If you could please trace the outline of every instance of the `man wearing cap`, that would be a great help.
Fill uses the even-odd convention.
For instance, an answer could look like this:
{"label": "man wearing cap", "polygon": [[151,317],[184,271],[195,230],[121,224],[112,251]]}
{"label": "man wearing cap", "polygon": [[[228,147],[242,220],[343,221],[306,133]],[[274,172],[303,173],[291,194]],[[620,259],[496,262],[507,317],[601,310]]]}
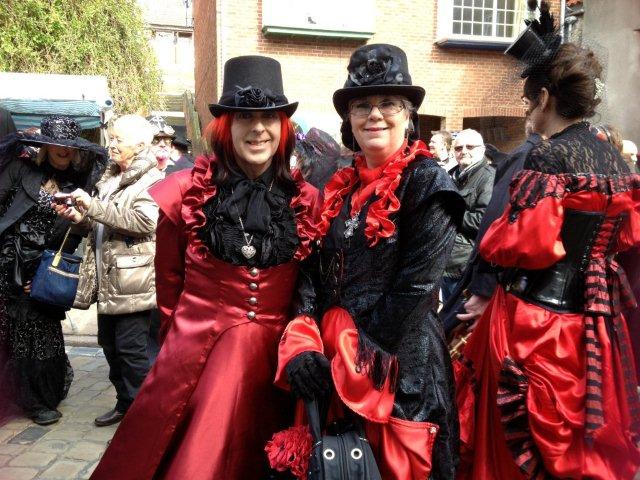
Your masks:
{"label": "man wearing cap", "polygon": [[159,170],[164,172],[173,162],[171,158],[173,147],[172,143],[176,137],[174,128],[166,122],[165,118],[155,115],[147,118],[153,129],[153,138],[152,145],[150,150],[155,156],[158,163],[157,167]]}

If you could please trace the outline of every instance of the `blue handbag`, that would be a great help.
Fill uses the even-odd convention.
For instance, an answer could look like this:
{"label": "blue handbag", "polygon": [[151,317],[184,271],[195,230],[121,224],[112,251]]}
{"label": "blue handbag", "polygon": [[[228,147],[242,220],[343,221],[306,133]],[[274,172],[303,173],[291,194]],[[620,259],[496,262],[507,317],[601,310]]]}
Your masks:
{"label": "blue handbag", "polygon": [[37,271],[32,280],[30,297],[37,301],[57,306],[69,308],[73,306],[78,286],[79,276],[79,269],[83,259],[79,256],[63,253],[63,249],[69,235],[68,229],[58,251],[44,250]]}

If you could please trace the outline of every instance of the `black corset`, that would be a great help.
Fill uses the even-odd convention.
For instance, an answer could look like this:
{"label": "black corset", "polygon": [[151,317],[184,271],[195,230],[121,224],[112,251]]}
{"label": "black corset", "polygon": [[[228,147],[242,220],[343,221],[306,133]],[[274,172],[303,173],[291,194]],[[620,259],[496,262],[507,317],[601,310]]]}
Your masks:
{"label": "black corset", "polygon": [[589,261],[591,250],[605,217],[604,213],[572,210],[566,210],[561,232],[561,236],[567,255],[561,260],[548,268],[539,270],[510,269],[501,274],[501,282],[507,291],[530,303],[538,305],[553,311],[565,313],[578,313],[584,311],[584,274]]}

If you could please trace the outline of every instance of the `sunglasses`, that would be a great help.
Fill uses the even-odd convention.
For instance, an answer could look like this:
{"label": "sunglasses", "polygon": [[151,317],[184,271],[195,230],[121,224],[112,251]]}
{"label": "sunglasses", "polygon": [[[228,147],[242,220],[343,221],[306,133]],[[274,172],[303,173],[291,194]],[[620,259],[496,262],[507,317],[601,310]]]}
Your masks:
{"label": "sunglasses", "polygon": [[470,151],[474,149],[483,146],[481,145],[458,145],[453,147],[455,152],[461,152],[466,146],[466,149]]}

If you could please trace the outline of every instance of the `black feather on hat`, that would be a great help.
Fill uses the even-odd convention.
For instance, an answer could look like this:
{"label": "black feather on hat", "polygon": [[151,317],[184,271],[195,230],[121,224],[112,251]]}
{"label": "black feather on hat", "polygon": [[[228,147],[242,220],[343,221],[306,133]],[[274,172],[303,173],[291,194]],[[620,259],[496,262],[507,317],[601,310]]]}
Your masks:
{"label": "black feather on hat", "polygon": [[532,12],[539,8],[541,18],[532,20],[525,20],[527,27],[507,49],[504,53],[513,57],[522,62],[526,65],[521,75],[522,79],[528,77],[537,71],[543,71],[551,62],[555,56],[562,41],[562,37],[558,34],[554,19],[550,11],[550,6],[547,1],[542,0],[538,6],[538,0],[528,0],[527,5]]}

